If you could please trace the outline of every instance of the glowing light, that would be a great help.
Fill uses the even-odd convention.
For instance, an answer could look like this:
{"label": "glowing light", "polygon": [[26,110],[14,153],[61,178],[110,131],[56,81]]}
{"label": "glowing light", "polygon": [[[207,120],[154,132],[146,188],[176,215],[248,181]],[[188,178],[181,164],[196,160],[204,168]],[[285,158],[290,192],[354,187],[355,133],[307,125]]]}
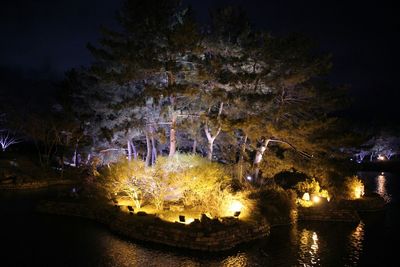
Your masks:
{"label": "glowing light", "polygon": [[381,161],[385,160],[385,157],[382,155],[378,155],[377,159]]}
{"label": "glowing light", "polygon": [[359,185],[355,187],[354,192],[354,197],[357,199],[361,198],[364,194],[364,187],[363,185]]}
{"label": "glowing light", "polygon": [[309,193],[304,193],[302,199],[305,201],[310,201],[310,197]]}
{"label": "glowing light", "polygon": [[320,197],[315,195],[315,197],[314,195],[312,199],[314,203],[319,203],[321,199],[320,198]]}
{"label": "glowing light", "polygon": [[233,213],[240,212],[241,212],[242,208],[243,208],[243,204],[239,201],[237,200],[233,200],[230,204],[228,210],[229,208],[229,211]]}
{"label": "glowing light", "polygon": [[250,180],[251,182],[252,178],[251,176],[247,176],[246,178],[249,182]]}

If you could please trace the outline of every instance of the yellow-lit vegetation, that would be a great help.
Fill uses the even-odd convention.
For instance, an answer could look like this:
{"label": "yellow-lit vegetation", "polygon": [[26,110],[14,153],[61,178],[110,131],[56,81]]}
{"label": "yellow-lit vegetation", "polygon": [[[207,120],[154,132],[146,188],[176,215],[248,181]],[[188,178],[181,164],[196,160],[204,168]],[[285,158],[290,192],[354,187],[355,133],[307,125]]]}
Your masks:
{"label": "yellow-lit vegetation", "polygon": [[299,193],[301,198],[298,198],[297,201],[298,204],[303,207],[310,207],[320,202],[321,198],[325,198],[328,201],[330,201],[330,197],[328,191],[320,187],[319,182],[313,178],[310,180],[308,179],[305,181],[297,183],[296,188]]}
{"label": "yellow-lit vegetation", "polygon": [[346,195],[348,199],[357,199],[361,198],[364,194],[364,185],[362,181],[357,177],[359,176],[354,176],[350,177],[347,177],[344,184],[345,186],[346,191]]}
{"label": "yellow-lit vegetation", "polygon": [[[152,210],[165,220],[177,221],[176,213],[185,214],[192,220],[195,215],[207,214],[211,217],[219,217],[232,216],[240,211],[240,218],[247,217],[253,202],[247,199],[247,194],[243,192],[233,193],[230,187],[231,179],[226,173],[229,173],[224,165],[210,161],[200,156],[188,154],[177,154],[173,157],[158,157],[156,165],[147,168],[143,161],[123,160],[110,166],[102,172],[101,179],[102,184],[108,193],[110,199],[115,198],[121,203],[134,205],[136,210]],[[163,208],[166,203],[181,206],[183,210],[172,212]]]}

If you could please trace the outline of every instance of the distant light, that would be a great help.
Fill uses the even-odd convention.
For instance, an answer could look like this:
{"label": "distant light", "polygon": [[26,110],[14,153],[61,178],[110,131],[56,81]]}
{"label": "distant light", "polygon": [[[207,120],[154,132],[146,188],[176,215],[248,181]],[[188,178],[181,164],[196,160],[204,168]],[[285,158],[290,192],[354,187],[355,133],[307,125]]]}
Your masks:
{"label": "distant light", "polygon": [[246,178],[249,182],[250,180],[251,182],[252,178],[251,176],[247,176]]}
{"label": "distant light", "polygon": [[309,193],[304,193],[302,197],[303,200],[306,201],[310,201],[310,197]]}
{"label": "distant light", "polygon": [[384,175],[384,172],[381,172],[381,175]]}
{"label": "distant light", "polygon": [[320,201],[320,197],[318,196],[313,196],[313,198],[312,198],[314,203],[319,203]]}
{"label": "distant light", "polygon": [[382,155],[380,155],[376,158],[381,161],[385,160],[385,157]]}

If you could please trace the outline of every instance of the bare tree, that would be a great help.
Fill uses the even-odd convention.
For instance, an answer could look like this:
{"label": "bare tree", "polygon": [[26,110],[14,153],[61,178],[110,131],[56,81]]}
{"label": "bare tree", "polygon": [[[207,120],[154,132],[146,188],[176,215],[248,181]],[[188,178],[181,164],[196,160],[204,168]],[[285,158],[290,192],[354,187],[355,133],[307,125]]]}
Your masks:
{"label": "bare tree", "polygon": [[0,130],[0,145],[2,149],[3,152],[10,146],[14,144],[16,144],[20,142],[20,140],[18,139],[12,134],[7,130]]}

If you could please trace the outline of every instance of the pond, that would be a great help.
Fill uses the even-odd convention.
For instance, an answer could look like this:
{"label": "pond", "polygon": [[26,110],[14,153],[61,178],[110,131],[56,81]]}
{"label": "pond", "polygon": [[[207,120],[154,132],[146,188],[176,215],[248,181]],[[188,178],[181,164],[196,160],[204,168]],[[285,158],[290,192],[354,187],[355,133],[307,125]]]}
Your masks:
{"label": "pond", "polygon": [[352,225],[341,223],[300,223],[296,225],[274,228],[268,238],[241,246],[233,251],[216,255],[186,251],[145,243],[127,240],[108,231],[106,227],[85,219],[39,214],[34,212],[34,206],[42,198],[57,194],[57,190],[41,190],[33,192],[0,192],[0,200],[1,224],[0,239],[2,243],[1,254],[1,266],[19,266],[23,265],[54,266],[352,266],[375,265],[384,266],[391,265],[397,258],[395,245],[399,236],[400,209],[398,198],[400,191],[400,174],[363,172],[358,174],[364,179],[367,190],[376,192],[384,197],[389,204],[386,213],[375,216],[368,216],[357,225]]}

